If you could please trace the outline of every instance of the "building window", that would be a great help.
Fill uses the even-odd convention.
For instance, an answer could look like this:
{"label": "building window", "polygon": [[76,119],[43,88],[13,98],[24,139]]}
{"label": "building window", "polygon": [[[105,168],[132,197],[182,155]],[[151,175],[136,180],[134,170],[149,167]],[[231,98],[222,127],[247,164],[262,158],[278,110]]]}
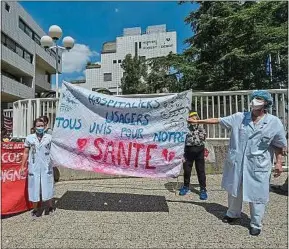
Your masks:
{"label": "building window", "polygon": [[1,32],[1,43],[3,43],[3,45],[6,41],[6,37],[3,32],[2,34]]}
{"label": "building window", "polygon": [[21,78],[14,75],[10,73],[3,70],[2,69],[1,74],[2,74],[7,77],[19,82],[21,81]]}
{"label": "building window", "polygon": [[9,37],[4,33],[2,31],[1,36],[1,43],[8,48],[17,54],[21,57],[28,61],[30,63],[34,62],[33,61],[33,55],[27,51],[17,43]]}
{"label": "building window", "polygon": [[116,64],[117,62],[117,60],[113,60],[113,64]]}
{"label": "building window", "polygon": [[33,32],[27,25],[25,28],[25,31],[24,31],[29,37],[33,39]]}
{"label": "building window", "polygon": [[[40,40],[41,40],[40,36],[35,33],[37,32],[34,32],[20,17],[19,19],[19,28],[25,32],[29,37],[35,41],[35,43],[36,43],[41,46],[41,44]],[[46,52],[50,54],[50,56],[54,57],[57,60],[55,51],[51,52],[49,50],[45,49]],[[59,55],[58,62],[59,63],[61,63],[61,58]]]}
{"label": "building window", "polygon": [[10,7],[6,2],[5,4],[5,10],[9,12],[10,12]]}
{"label": "building window", "polygon": [[139,42],[139,49],[141,49],[141,42]]}
{"label": "building window", "polygon": [[31,54],[26,51],[24,51],[24,59],[31,63],[32,63],[33,57]]}
{"label": "building window", "polygon": [[123,61],[119,60],[118,59],[118,63],[121,63]]}
{"label": "building window", "polygon": [[112,73],[105,73],[102,75],[104,75],[104,79],[105,83],[107,81],[112,81]]}
{"label": "building window", "polygon": [[33,33],[34,33],[30,27],[20,18],[19,19],[19,28],[23,30],[29,37],[33,39]]}
{"label": "building window", "polygon": [[18,45],[16,45],[16,53],[23,58],[24,54],[24,50]]}
{"label": "building window", "polygon": [[34,33],[33,36],[34,41],[39,45],[41,45],[40,41],[41,39],[38,35]]}
{"label": "building window", "polygon": [[135,56],[138,56],[138,45],[136,41],[135,44]]}
{"label": "building window", "polygon": [[48,83],[51,83],[51,74],[47,72],[45,74],[45,78]]}
{"label": "building window", "polygon": [[7,37],[6,38],[6,44],[9,49],[15,52],[16,52],[16,46],[15,42],[11,39]]}
{"label": "building window", "polygon": [[25,31],[25,23],[21,20],[23,19],[19,19],[19,28],[24,31]]}

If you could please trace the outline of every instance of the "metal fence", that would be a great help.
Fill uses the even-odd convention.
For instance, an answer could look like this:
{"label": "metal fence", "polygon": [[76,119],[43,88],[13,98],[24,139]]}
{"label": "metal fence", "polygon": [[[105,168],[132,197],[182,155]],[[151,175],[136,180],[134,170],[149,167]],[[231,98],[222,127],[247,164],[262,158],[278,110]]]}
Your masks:
{"label": "metal fence", "polygon": [[[193,92],[192,109],[198,112],[201,119],[226,116],[235,113],[249,110],[250,98],[251,91],[224,91],[220,92]],[[44,115],[48,116],[50,120],[49,127],[53,128],[55,120],[58,103],[58,99],[54,98],[40,98],[36,99],[32,99],[20,100],[13,103],[13,137],[25,137],[30,133],[30,129],[33,125],[33,120],[38,117]],[[285,129],[288,130],[288,95],[287,90],[281,89],[274,90],[269,90],[274,99],[274,104],[269,112],[279,117],[284,125]],[[220,127],[220,125],[212,125],[206,127],[208,135],[208,139],[213,140],[228,140],[229,136],[228,132]],[[154,95],[141,95],[134,96],[140,98],[159,96],[161,94],[156,94]],[[4,115],[12,115],[11,109],[7,110],[4,110]],[[123,96],[124,97],[133,97],[133,95]]]}
{"label": "metal fence", "polygon": [[3,112],[3,116],[9,118],[13,117],[13,109],[4,109]]}
{"label": "metal fence", "polygon": [[39,98],[37,99],[32,99],[20,100],[13,103],[13,137],[25,137],[30,134],[30,130],[33,126],[33,121],[37,118],[44,115],[48,117],[50,121],[48,125],[51,128],[53,128],[55,121],[58,104],[58,99],[54,98]]}
{"label": "metal fence", "polygon": [[[198,112],[201,119],[223,117],[238,112],[248,111],[250,108],[250,95],[252,91],[224,91],[220,92],[198,92],[193,93],[193,99],[192,106],[194,110]],[[274,90],[269,90],[273,97],[274,103],[272,107],[270,108],[269,113],[278,116],[282,122],[286,130],[288,130],[288,94],[287,90],[283,89],[278,89]],[[226,130],[222,129],[220,125],[207,125],[206,128],[208,134],[208,138],[215,139],[225,139],[230,136]]]}

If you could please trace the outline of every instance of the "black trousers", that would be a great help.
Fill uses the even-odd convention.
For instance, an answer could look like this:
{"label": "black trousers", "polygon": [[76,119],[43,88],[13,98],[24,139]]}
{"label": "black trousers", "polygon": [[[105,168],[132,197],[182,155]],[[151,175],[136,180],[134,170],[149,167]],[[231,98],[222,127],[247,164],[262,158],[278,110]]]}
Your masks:
{"label": "black trousers", "polygon": [[185,152],[184,156],[186,161],[183,165],[184,173],[184,186],[189,187],[190,183],[190,179],[192,170],[193,163],[195,163],[196,170],[199,184],[201,189],[206,189],[206,178],[205,169],[204,150],[204,146],[185,146]]}

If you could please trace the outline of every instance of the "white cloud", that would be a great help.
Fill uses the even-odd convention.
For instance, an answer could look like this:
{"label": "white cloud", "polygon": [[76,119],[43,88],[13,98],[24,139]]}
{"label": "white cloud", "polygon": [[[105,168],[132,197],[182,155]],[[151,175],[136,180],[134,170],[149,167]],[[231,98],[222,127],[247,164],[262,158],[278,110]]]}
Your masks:
{"label": "white cloud", "polygon": [[119,9],[117,8],[115,8],[115,13],[118,13],[119,11]]}
{"label": "white cloud", "polygon": [[92,57],[100,56],[98,55],[100,54],[95,51],[90,50],[90,49],[87,45],[81,44],[75,44],[75,45],[69,52],[67,51],[64,52],[62,58],[63,59],[62,64],[62,72],[65,73],[82,72],[87,62],[91,60]]}

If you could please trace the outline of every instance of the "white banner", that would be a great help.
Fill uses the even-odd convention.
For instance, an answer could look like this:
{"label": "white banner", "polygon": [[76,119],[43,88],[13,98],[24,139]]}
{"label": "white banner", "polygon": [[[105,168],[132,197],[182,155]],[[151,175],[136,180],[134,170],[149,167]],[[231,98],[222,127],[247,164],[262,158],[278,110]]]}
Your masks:
{"label": "white banner", "polygon": [[181,169],[186,135],[188,131],[187,122],[188,113],[191,106],[192,92],[188,91],[168,96],[152,98],[125,98],[101,94],[64,82],[62,86],[62,90],[56,120],[53,131],[53,137],[51,151],[51,158],[54,166],[61,166],[69,168],[109,174],[145,177],[176,177]]}

